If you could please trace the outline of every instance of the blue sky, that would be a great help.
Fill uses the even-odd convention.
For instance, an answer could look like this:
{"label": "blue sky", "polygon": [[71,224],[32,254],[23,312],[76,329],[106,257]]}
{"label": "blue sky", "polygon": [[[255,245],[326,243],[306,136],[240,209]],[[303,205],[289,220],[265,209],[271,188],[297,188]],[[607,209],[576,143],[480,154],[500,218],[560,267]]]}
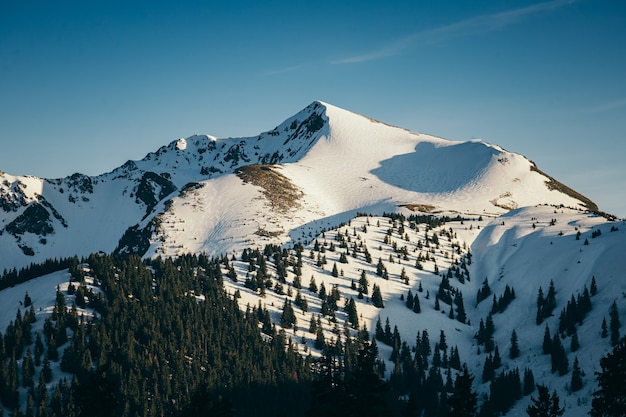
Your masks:
{"label": "blue sky", "polygon": [[316,99],[402,127],[455,140],[482,139],[527,156],[544,171],[594,200],[604,210],[626,218],[626,4],[623,0],[483,1],[269,1],[57,1],[1,0],[0,5],[0,170],[16,175],[59,177],[78,172],[95,175],[114,169],[128,159],[138,159],[177,138],[204,133],[219,136],[251,136],[269,130]]}

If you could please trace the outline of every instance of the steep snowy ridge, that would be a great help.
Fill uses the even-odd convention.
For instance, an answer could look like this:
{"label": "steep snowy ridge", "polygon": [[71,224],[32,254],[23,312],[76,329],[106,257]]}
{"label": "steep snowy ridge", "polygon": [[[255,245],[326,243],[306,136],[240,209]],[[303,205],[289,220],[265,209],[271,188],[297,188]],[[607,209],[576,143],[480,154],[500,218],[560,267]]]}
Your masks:
{"label": "steep snowy ridge", "polygon": [[[548,186],[549,178],[538,172],[525,157],[479,141],[455,142],[394,127],[322,102],[315,102],[273,129],[255,137],[222,139],[204,135],[178,139],[137,161],[130,161],[108,173],[94,177],[77,174],[61,179],[42,179],[1,174],[0,247],[5,255],[0,258],[0,269],[18,267],[53,257],[63,257],[100,251],[111,252],[117,247],[124,252],[142,247],[142,253],[175,255],[186,250],[214,253],[241,249],[241,244],[285,243],[301,239],[326,227],[348,219],[358,212],[378,213],[395,211],[399,206],[416,207],[440,213],[451,212],[499,215],[515,208],[538,204],[552,204],[583,208],[586,203]],[[283,198],[281,211],[275,209],[283,190],[288,198]],[[126,247],[127,241],[143,243]],[[193,228],[175,225],[194,224]],[[241,170],[247,166],[247,178]]]}

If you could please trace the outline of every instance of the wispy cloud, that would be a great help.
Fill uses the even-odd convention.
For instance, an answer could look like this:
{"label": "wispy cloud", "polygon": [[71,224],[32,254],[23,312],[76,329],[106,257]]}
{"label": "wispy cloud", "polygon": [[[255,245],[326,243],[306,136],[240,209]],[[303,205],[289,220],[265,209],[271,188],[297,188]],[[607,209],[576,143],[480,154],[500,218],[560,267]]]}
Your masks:
{"label": "wispy cloud", "polygon": [[592,107],[586,109],[586,112],[589,113],[595,114],[622,108],[622,107],[626,107],[626,98],[621,98],[623,99],[619,99],[602,103]]}
{"label": "wispy cloud", "polygon": [[477,16],[439,27],[418,32],[390,43],[378,49],[365,54],[353,56],[330,62],[334,64],[348,64],[365,62],[384,58],[401,54],[408,49],[417,45],[421,45],[441,43],[450,39],[498,30],[528,18],[533,15],[555,9],[574,2],[575,0],[553,0],[550,1],[516,9],[496,13]]}
{"label": "wispy cloud", "polygon": [[298,64],[300,65],[296,65],[278,69],[270,70],[266,71],[265,74],[266,75],[270,76],[274,75],[278,75],[290,72],[296,71],[306,66],[305,64]]}

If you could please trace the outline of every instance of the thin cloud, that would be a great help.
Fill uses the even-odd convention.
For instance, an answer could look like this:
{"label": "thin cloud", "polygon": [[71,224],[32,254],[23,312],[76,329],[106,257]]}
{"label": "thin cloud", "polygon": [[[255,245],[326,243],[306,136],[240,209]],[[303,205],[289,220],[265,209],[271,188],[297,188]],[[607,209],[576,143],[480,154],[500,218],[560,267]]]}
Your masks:
{"label": "thin cloud", "polygon": [[437,44],[450,39],[498,30],[536,14],[555,9],[574,2],[576,0],[553,0],[551,1],[525,7],[492,14],[477,16],[447,25],[418,32],[388,44],[379,49],[366,54],[358,55],[330,62],[334,64],[346,64],[366,62],[397,55],[416,45]]}
{"label": "thin cloud", "polygon": [[290,72],[296,71],[300,69],[306,65],[303,64],[299,64],[301,65],[296,65],[279,69],[271,70],[265,72],[265,75],[271,76],[274,75],[278,75]]}
{"label": "thin cloud", "polygon": [[619,109],[626,106],[626,98],[622,98],[624,99],[620,99],[603,103],[591,108],[587,109],[587,113],[601,113],[612,110]]}

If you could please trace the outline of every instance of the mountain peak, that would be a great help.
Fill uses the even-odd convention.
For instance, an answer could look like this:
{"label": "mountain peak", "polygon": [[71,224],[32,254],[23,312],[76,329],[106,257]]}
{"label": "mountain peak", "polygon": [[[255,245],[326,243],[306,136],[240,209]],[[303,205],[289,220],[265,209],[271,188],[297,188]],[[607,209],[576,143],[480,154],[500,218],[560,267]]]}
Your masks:
{"label": "mountain peak", "polygon": [[[237,248],[253,236],[271,237],[274,243],[286,242],[309,225],[347,220],[355,212],[390,213],[407,207],[422,208],[441,213],[475,213],[498,216],[510,210],[531,205],[545,204],[594,209],[591,202],[540,171],[527,158],[482,141],[456,142],[395,127],[321,101],[316,100],[272,129],[253,137],[226,138],[198,135],[177,139],[136,161],[130,161],[109,173],[94,177],[76,176],[55,180],[44,180],[5,176],[0,189],[0,248],[6,248],[12,263],[0,267],[22,266],[39,259],[100,251],[111,252],[120,242],[120,237],[134,227],[133,237],[144,243],[131,247],[178,248],[180,239],[187,241],[190,229],[157,227],[168,218],[172,225],[182,220],[193,225],[193,244],[188,249],[214,253]],[[52,231],[44,235],[17,233],[19,225],[26,225],[29,215],[34,222],[43,219]],[[101,234],[102,218],[109,222],[105,240],[91,241],[84,236]],[[74,249],[65,249],[64,239],[79,242]],[[225,240],[215,240],[218,230],[230,237]],[[284,209],[279,212],[271,207],[277,200]],[[289,196],[298,196],[296,201],[278,201]],[[26,211],[34,201],[42,206]],[[202,189],[210,190],[211,198],[204,196]],[[214,224],[211,216],[217,216],[222,219]],[[250,230],[250,224],[258,225],[258,229]],[[248,225],[238,229],[233,224]],[[213,213],[208,217],[197,213]]]}

